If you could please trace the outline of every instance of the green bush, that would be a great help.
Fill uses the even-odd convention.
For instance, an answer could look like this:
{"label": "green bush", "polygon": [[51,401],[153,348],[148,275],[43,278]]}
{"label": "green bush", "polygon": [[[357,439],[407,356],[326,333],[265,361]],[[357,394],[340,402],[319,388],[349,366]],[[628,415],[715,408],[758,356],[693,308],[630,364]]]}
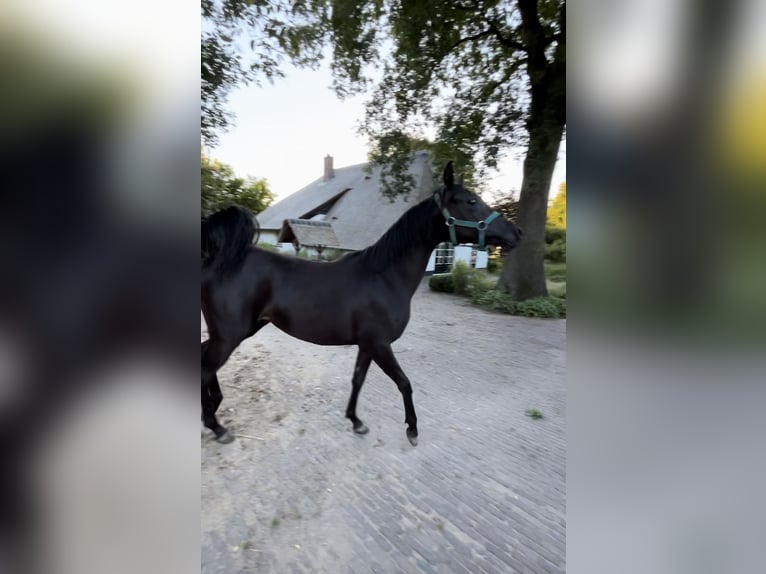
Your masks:
{"label": "green bush", "polygon": [[326,248],[322,254],[322,260],[329,261],[334,261],[342,257],[347,254],[347,251],[342,250],[333,248]]}
{"label": "green bush", "polygon": [[487,263],[487,272],[497,274],[502,272],[503,265],[502,264],[502,259],[499,257],[489,257]]}
{"label": "green bush", "polygon": [[562,283],[552,283],[547,286],[549,295],[557,298],[566,299],[566,282]]}
{"label": "green bush", "polygon": [[264,250],[274,252],[280,252],[280,248],[276,245],[268,243],[262,242],[260,242],[256,244],[257,247]]}
{"label": "green bush", "polygon": [[454,293],[454,284],[452,274],[437,274],[430,276],[429,283],[430,289],[437,292]]}
{"label": "green bush", "polygon": [[[444,274],[432,275],[429,280],[430,289],[437,292],[452,293],[469,296],[474,304],[492,310],[508,314],[530,317],[551,318],[561,318],[566,317],[566,283],[551,289],[551,296],[532,299],[524,301],[515,301],[505,292],[496,290],[494,286],[495,280],[479,270],[471,268],[463,262],[459,261],[454,264],[451,274]],[[546,263],[546,275],[551,270],[559,274],[565,279],[566,266],[562,264],[552,264]]]}
{"label": "green bush", "polygon": [[566,282],[566,262],[555,263],[546,261],[544,263],[544,270],[546,278],[550,281],[557,282]]}
{"label": "green bush", "polygon": [[545,245],[545,259],[554,262],[566,262],[566,242],[562,240],[557,240],[552,243]]}
{"label": "green bush", "polygon": [[462,261],[455,261],[451,272],[451,276],[453,280],[454,290],[454,294],[465,295],[469,294],[472,281],[472,276],[475,271]]}
{"label": "green bush", "polygon": [[484,291],[476,293],[471,299],[473,303],[479,306],[493,310],[513,315],[516,308],[516,302],[512,300],[508,294],[494,289],[489,289]]}
{"label": "green bush", "polygon": [[514,314],[530,317],[553,318],[562,318],[566,317],[566,304],[565,300],[549,296],[518,302],[517,312]]}
{"label": "green bush", "polygon": [[466,296],[492,288],[495,282],[495,278],[492,278],[482,271],[471,268],[462,261],[458,261],[453,266],[452,271],[448,274],[433,274],[429,280],[429,287],[435,291],[453,293]]}
{"label": "green bush", "polygon": [[469,267],[464,261],[456,261],[451,272],[453,280],[455,294],[470,296],[475,293],[490,289],[494,286],[496,279],[489,276],[483,271]]}
{"label": "green bush", "polygon": [[545,244],[551,244],[557,241],[562,241],[566,244],[566,229],[559,228],[550,226],[547,226],[545,230]]}
{"label": "green bush", "polygon": [[545,259],[552,262],[566,262],[566,230],[557,227],[547,226],[545,232]]}
{"label": "green bush", "polygon": [[520,316],[546,318],[566,318],[566,301],[556,297],[543,297],[521,301],[514,301],[506,292],[490,289],[475,294],[472,298],[472,302],[482,307],[508,314]]}

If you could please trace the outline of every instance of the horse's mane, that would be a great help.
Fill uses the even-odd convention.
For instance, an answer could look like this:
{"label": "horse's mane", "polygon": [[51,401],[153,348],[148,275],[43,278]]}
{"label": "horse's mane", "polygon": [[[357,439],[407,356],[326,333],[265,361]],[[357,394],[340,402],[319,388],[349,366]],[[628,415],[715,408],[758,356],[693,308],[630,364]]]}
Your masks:
{"label": "horse's mane", "polygon": [[432,219],[436,207],[433,198],[430,196],[408,210],[385,232],[377,242],[363,250],[352,255],[367,269],[373,272],[380,272],[403,255],[411,250],[414,245],[430,242],[433,230]]}
{"label": "horse's mane", "polygon": [[251,246],[256,232],[256,226],[252,214],[245,209],[238,206],[232,206],[214,213],[202,221],[202,242],[205,255],[202,268],[214,266],[219,275],[227,274],[238,270]]}

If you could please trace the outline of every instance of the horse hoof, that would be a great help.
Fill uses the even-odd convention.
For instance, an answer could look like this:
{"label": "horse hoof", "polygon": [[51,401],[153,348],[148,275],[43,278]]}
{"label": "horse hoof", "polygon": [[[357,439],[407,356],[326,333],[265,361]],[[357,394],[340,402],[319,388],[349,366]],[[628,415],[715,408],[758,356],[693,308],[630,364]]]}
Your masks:
{"label": "horse hoof", "polygon": [[228,431],[224,431],[221,435],[217,436],[216,437],[216,441],[222,444],[228,444],[234,441],[234,436],[230,433]]}
{"label": "horse hoof", "polygon": [[407,437],[412,446],[417,446],[418,442],[418,437],[417,433],[413,433],[409,431],[407,431]]}
{"label": "horse hoof", "polygon": [[357,434],[363,435],[368,433],[369,432],[369,428],[363,423],[359,423],[359,425],[354,427],[353,431]]}

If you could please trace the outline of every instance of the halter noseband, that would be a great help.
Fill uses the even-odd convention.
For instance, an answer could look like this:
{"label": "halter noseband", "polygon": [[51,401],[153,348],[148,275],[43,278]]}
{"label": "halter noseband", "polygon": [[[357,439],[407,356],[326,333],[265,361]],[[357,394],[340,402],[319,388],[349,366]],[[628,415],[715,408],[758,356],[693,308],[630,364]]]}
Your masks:
{"label": "halter noseband", "polygon": [[440,192],[436,191],[434,195],[434,199],[439,207],[441,208],[441,212],[445,218],[445,222],[449,229],[450,238],[451,244],[458,245],[455,228],[456,226],[479,230],[478,231],[479,250],[485,250],[485,230],[490,223],[500,215],[497,211],[493,211],[485,220],[477,221],[459,220],[451,216],[447,208],[442,205],[441,200]]}

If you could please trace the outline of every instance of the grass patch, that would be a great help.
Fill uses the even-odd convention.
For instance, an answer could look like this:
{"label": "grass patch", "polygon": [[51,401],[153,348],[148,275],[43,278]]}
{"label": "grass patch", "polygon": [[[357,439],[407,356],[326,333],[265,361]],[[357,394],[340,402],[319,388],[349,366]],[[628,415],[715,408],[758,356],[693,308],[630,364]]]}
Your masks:
{"label": "grass patch", "polygon": [[278,527],[280,525],[280,521],[279,518],[275,517],[274,517],[271,522],[271,527],[274,528]]}
{"label": "grass patch", "polygon": [[542,414],[538,409],[534,408],[530,408],[526,410],[526,415],[534,419],[539,419],[544,418]]}

